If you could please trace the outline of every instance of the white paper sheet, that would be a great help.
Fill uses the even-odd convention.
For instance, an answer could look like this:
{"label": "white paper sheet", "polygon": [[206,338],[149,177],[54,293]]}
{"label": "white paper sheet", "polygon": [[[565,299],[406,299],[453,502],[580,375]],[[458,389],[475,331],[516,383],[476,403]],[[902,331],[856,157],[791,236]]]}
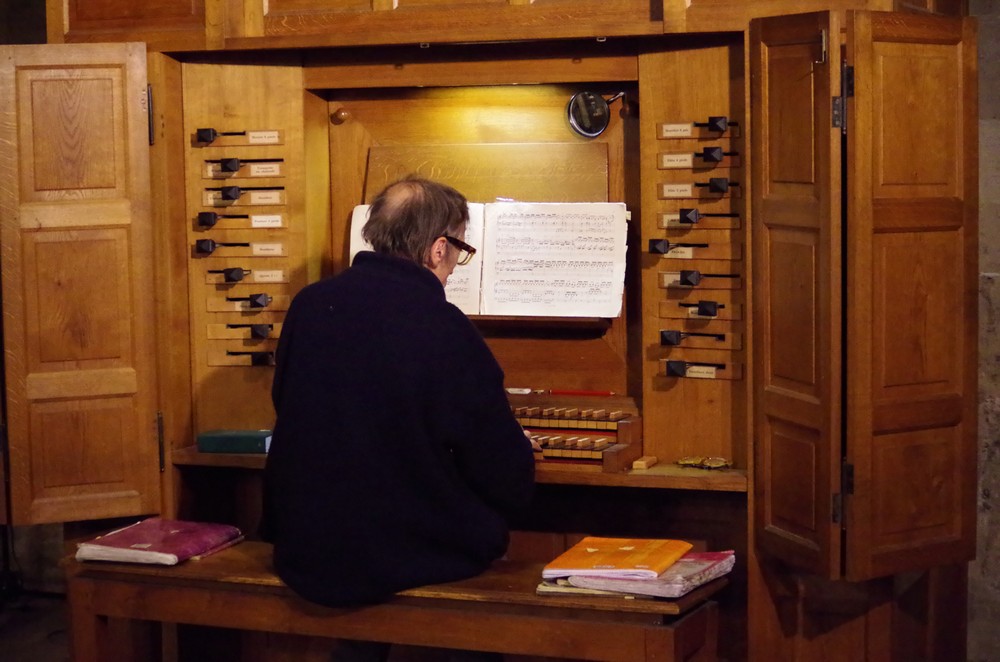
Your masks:
{"label": "white paper sheet", "polygon": [[353,209],[351,221],[349,240],[349,262],[352,263],[355,256],[358,252],[366,250],[372,250],[371,245],[363,239],[362,234],[363,227],[367,221],[370,208],[370,205],[358,205]]}
{"label": "white paper sheet", "polygon": [[504,316],[511,315],[571,317],[617,317],[621,310],[626,260],[626,209],[623,203],[497,203],[486,205],[483,253],[483,277],[481,314]]}
{"label": "white paper sheet", "polygon": [[[468,203],[470,220],[467,225],[464,241],[478,249],[472,260],[467,265],[458,265],[448,279],[445,290],[447,300],[455,305],[467,315],[479,314],[480,306],[481,272],[481,247],[483,232],[483,203]],[[354,256],[360,251],[373,249],[362,237],[362,229],[368,218],[370,205],[358,205],[353,209],[350,231],[350,259],[353,263]]]}
{"label": "white paper sheet", "polygon": [[447,300],[455,305],[467,315],[475,315],[480,313],[480,298],[482,267],[482,248],[484,205],[480,203],[468,203],[469,215],[469,220],[463,240],[478,250],[468,264],[456,266],[453,272],[448,278],[445,290]]}

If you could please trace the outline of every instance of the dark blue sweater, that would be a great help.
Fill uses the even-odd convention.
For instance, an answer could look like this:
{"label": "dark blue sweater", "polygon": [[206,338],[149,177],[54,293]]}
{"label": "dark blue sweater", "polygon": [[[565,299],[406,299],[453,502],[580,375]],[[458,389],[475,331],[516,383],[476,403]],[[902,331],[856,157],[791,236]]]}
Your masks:
{"label": "dark blue sweater", "polygon": [[428,269],[392,256],[363,251],[342,275],[306,286],[293,300],[280,336],[272,394],[277,418],[266,466],[263,533],[274,543],[275,571],[293,590],[315,603],[341,605],[379,601],[402,589],[477,575],[505,552],[508,539],[506,517],[527,505],[532,492],[534,467],[531,448],[511,413],[503,388],[503,373],[477,330],[459,309],[446,301],[442,285]]}

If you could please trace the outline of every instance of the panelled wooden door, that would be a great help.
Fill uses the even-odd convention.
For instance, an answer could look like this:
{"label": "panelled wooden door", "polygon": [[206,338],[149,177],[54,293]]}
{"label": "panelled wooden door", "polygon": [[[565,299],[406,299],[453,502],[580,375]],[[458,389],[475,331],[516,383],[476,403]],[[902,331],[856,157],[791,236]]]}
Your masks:
{"label": "panelled wooden door", "polygon": [[834,124],[834,97],[842,95],[839,15],[823,13],[760,20],[751,23],[753,214],[755,305],[755,540],[759,549],[798,568],[831,578],[859,580],[969,560],[975,545],[977,270],[977,183],[975,33],[971,20],[882,12],[846,12],[846,138]]}
{"label": "panelled wooden door", "polygon": [[156,430],[155,361],[145,50],[144,44],[0,47],[0,221],[5,391],[12,521],[19,524],[97,519],[157,512],[159,508],[159,450]]}
{"label": "panelled wooden door", "polygon": [[755,381],[754,386],[755,518],[757,546],[797,567],[823,576],[836,577],[840,572],[840,524],[836,522],[834,498],[839,491],[841,443],[841,270],[840,129],[833,125],[831,99],[840,92],[839,48],[824,53],[824,46],[839,30],[836,14],[818,13],[751,22],[752,187]]}
{"label": "panelled wooden door", "polygon": [[847,265],[847,460],[854,469],[854,494],[847,497],[847,578],[859,579],[972,559],[975,548],[977,417],[978,195],[978,114],[975,24],[973,20],[878,12],[848,13],[846,63],[854,69],[855,95],[848,102],[846,261]]}

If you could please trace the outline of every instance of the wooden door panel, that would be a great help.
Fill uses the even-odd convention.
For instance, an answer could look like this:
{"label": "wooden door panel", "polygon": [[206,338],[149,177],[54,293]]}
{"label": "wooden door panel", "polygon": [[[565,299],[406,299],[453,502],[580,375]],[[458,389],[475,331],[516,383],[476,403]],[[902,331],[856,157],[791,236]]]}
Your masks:
{"label": "wooden door panel", "polygon": [[121,131],[122,113],[104,114],[98,111],[107,108],[119,109],[114,102],[115,95],[121,93],[121,71],[114,69],[87,72],[94,78],[75,76],[72,85],[73,103],[68,105],[63,97],[67,92],[66,76],[74,76],[70,70],[56,70],[18,78],[19,106],[22,115],[30,114],[32,121],[21,124],[22,144],[31,145],[31,156],[39,161],[36,168],[25,168],[22,172],[22,191],[25,201],[57,200],[71,190],[86,197],[103,198],[122,197],[118,185],[123,183],[120,170],[124,162],[114,159],[117,146],[113,141],[100,140],[100,136],[114,135],[116,127]]}
{"label": "wooden door panel", "polygon": [[132,26],[167,21],[193,21],[198,15],[199,10],[203,11],[204,0],[146,0],[140,3],[117,0],[67,0],[66,10],[72,24],[77,24],[83,27],[93,27],[106,25],[112,23],[119,25],[123,24]]}
{"label": "wooden door panel", "polygon": [[873,357],[873,397],[876,403],[875,418],[883,407],[890,411],[896,401],[912,398],[936,398],[961,391],[962,364],[954,338],[960,337],[964,321],[956,304],[954,293],[962,290],[962,272],[954,267],[962,263],[962,249],[955,232],[893,232],[876,234],[872,257],[874,302]]}
{"label": "wooden door panel", "polygon": [[371,147],[368,160],[369,176],[366,187],[366,203],[387,185],[412,173],[420,172],[446,180],[470,200],[476,202],[489,202],[496,198],[498,191],[517,191],[517,199],[539,202],[562,202],[582,200],[596,202],[608,201],[608,145],[604,143],[553,142],[547,143],[450,145],[419,144]]}
{"label": "wooden door panel", "polygon": [[[229,17],[231,22],[246,21],[246,26],[232,25],[230,35],[298,38],[313,34],[311,39],[295,39],[303,45],[377,43],[483,41],[502,39],[544,39],[601,35],[662,34],[663,26],[659,9],[645,0],[272,0],[264,4],[259,16],[237,15]],[[248,40],[234,39],[226,43],[233,46],[250,45]]]}
{"label": "wooden door panel", "polygon": [[971,559],[974,549],[975,505],[976,437],[977,269],[977,111],[974,26],[969,20],[899,14],[859,12],[849,14],[847,56],[855,76],[855,96],[848,105],[848,211],[847,248],[848,374],[847,457],[855,470],[854,493],[847,503],[847,575],[859,579]]}
{"label": "wooden door panel", "polygon": [[828,523],[818,518],[823,514],[817,506],[815,499],[802,499],[801,494],[813,494],[817,488],[817,476],[820,472],[822,459],[816,451],[822,447],[814,417],[802,417],[808,420],[806,424],[799,424],[774,416],[763,421],[764,433],[768,446],[764,470],[769,479],[770,487],[769,493],[760,506],[765,509],[765,518],[769,532],[804,546],[816,555],[823,553],[820,547],[822,530]]}
{"label": "wooden door panel", "polygon": [[505,5],[532,4],[529,2],[520,2],[517,0],[420,0],[396,0],[396,7],[432,7],[436,6],[447,7],[452,7],[466,5],[487,5]]}
{"label": "wooden door panel", "polygon": [[[146,41],[152,49],[191,48],[205,48],[208,33],[214,33],[222,23],[222,19],[208,20],[205,0],[146,0],[139,2],[124,0],[47,0],[47,30],[49,43],[75,42]],[[208,2],[208,13],[220,13],[222,8],[219,2]]]}
{"label": "wooden door panel", "polygon": [[840,410],[840,259],[839,130],[831,125],[831,99],[839,88],[839,67],[822,53],[823,35],[839,33],[835,15],[809,14],[751,22],[752,132],[753,281],[756,285],[753,312],[755,363],[755,538],[759,547],[801,569],[832,577],[838,576],[840,564],[839,524],[834,521],[833,498],[838,489],[841,447]]}
{"label": "wooden door panel", "polygon": [[155,420],[155,371],[146,107],[145,49],[141,44],[105,46],[4,47],[0,81],[3,92],[0,162],[5,179],[18,185],[0,190],[5,366],[13,522],[19,524],[95,519],[151,513],[159,510],[158,450]]}
{"label": "wooden door panel", "polygon": [[455,7],[470,6],[521,4],[528,4],[507,0],[270,0],[267,4],[268,13],[273,13],[277,15],[294,13],[313,12],[374,12],[405,8],[438,7],[454,9]]}
{"label": "wooden door panel", "polygon": [[775,335],[781,338],[796,338],[795,342],[774,341],[769,347],[770,363],[769,383],[774,387],[789,392],[796,392],[805,402],[818,403],[820,399],[817,336],[800,332],[801,325],[814,325],[819,313],[817,297],[818,293],[812,283],[799,279],[800,273],[816,274],[818,267],[820,247],[816,245],[818,236],[817,227],[806,230],[780,227],[775,225],[768,229],[768,257],[772,258],[769,265],[768,299],[772,304],[770,312],[770,325]]}
{"label": "wooden door panel", "polygon": [[127,395],[122,397],[93,399],[89,397],[37,401],[32,403],[29,418],[32,435],[30,483],[21,486],[32,498],[32,520],[44,522],[95,519],[97,514],[108,510],[107,498],[112,494],[119,509],[130,509],[135,514],[149,512],[143,496],[134,486],[134,476],[140,468],[135,466],[132,447],[140,434],[135,425],[133,398]]}
{"label": "wooden door panel", "polygon": [[878,548],[913,544],[914,532],[918,532],[922,542],[956,536],[954,511],[960,505],[958,499],[962,477],[957,472],[959,467],[951,450],[958,441],[960,428],[953,426],[939,429],[932,428],[921,430],[887,433],[880,436],[873,452],[873,493],[878,500],[875,506],[872,544]]}
{"label": "wooden door panel", "polygon": [[28,382],[44,373],[76,372],[82,370],[131,366],[135,359],[130,324],[120,317],[120,308],[129,306],[128,229],[84,231],[55,231],[25,235],[22,256],[33,269],[25,272],[23,281],[27,307],[34,312],[25,322],[27,327],[26,346],[29,363]]}

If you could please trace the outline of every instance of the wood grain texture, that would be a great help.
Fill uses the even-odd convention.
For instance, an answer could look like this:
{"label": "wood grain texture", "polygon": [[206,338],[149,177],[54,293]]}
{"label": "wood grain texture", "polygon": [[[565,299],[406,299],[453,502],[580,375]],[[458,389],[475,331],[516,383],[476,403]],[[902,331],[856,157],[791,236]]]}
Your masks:
{"label": "wood grain texture", "polygon": [[[292,296],[308,282],[309,273],[319,273],[315,249],[308,249],[309,223],[306,218],[305,113],[300,69],[294,67],[185,64],[182,68],[186,187],[185,224],[174,227],[185,234],[188,276],[194,419],[194,430],[271,428],[275,416],[269,400],[273,368],[251,365],[251,352],[274,352],[277,338],[212,340],[207,335],[211,324],[280,323]],[[248,159],[282,159],[281,175],[259,178],[238,177],[221,180],[206,175],[206,161],[233,158]],[[279,204],[254,205],[249,194],[228,206],[205,205],[205,190],[225,184],[243,187],[270,187],[281,192]],[[251,227],[250,223],[221,220],[212,228],[199,227],[194,220],[199,212],[208,210],[235,215],[265,214],[283,216],[283,227]],[[229,267],[283,272],[278,282],[259,283],[244,281],[224,285],[208,278],[208,272]],[[250,144],[248,136],[234,135],[208,145],[197,143],[192,139],[198,128],[215,128],[218,132],[279,131],[279,144]],[[251,244],[247,246],[220,247],[209,256],[198,256],[192,249],[196,241],[208,238],[220,243]],[[233,300],[260,293],[270,295],[271,303],[258,309]],[[280,245],[277,256],[256,256],[254,245]],[[268,104],[244,103],[250,93],[273,100]],[[319,220],[326,218],[323,208],[315,209]],[[310,239],[322,246],[323,235]]]}
{"label": "wood grain texture", "polygon": [[8,47],[4,50],[2,123],[5,183],[0,195],[7,400],[13,522],[27,524],[144,514],[159,510],[155,416],[156,378],[152,256],[147,145],[145,52],[140,46],[114,45],[103,48]]}
{"label": "wood grain texture", "polygon": [[840,136],[830,117],[830,98],[839,91],[839,67],[835,59],[822,64],[821,34],[838,34],[837,17],[832,14],[810,14],[797,17],[780,17],[751,23],[753,203],[755,232],[753,237],[755,298],[754,315],[755,382],[754,386],[755,462],[755,531],[758,544],[792,565],[830,577],[840,576],[839,532],[831,514],[833,493],[839,491],[840,437],[841,256],[840,251]]}
{"label": "wood grain texture", "polygon": [[[976,110],[975,32],[969,21],[902,14],[858,13],[848,16],[848,61],[855,69],[855,96],[847,111],[855,120],[849,135],[847,265],[848,373],[857,376],[847,381],[847,456],[855,468],[855,490],[848,502],[848,577],[863,578],[970,559],[974,553],[975,486],[964,477],[975,475],[976,456],[977,252]],[[913,106],[897,121],[901,101],[910,95],[942,97],[942,104]],[[920,220],[901,220],[926,204]],[[901,76],[915,74],[903,88]],[[913,66],[926,65],[917,76]]]}
{"label": "wood grain texture", "polygon": [[[616,661],[646,660],[715,659],[716,605],[706,601],[727,584],[725,578],[704,586],[676,600],[631,600],[568,596],[536,596],[542,565],[500,561],[483,574],[466,580],[405,590],[386,602],[361,609],[332,609],[305,602],[284,586],[271,569],[271,546],[260,543],[243,543],[193,563],[164,568],[135,564],[68,565],[69,595],[74,626],[72,646],[75,659],[102,659],[102,650],[117,639],[102,626],[103,616],[206,625],[312,636],[358,638],[398,643],[496,651],[508,653]],[[137,659],[133,651],[118,659]]]}
{"label": "wood grain texture", "polygon": [[751,18],[826,9],[870,9],[959,16],[967,11],[961,0],[901,0],[809,2],[776,0],[749,3],[731,0],[371,0],[218,0],[158,0],[148,3],[111,0],[80,2],[69,0],[46,0],[48,43],[79,42],[144,41],[154,51],[274,49],[413,43],[437,44],[476,41],[553,40],[559,39],[693,33],[743,32]]}
{"label": "wood grain texture", "polygon": [[[81,43],[142,41],[148,43],[155,50],[165,50],[171,48],[204,48],[212,43],[207,36],[212,33],[214,21],[207,20],[223,5],[224,0],[156,0],[139,3],[128,0],[103,0],[80,2],[73,0],[47,0],[47,30],[50,43]],[[222,46],[219,38],[216,47]]]}
{"label": "wood grain texture", "polygon": [[[741,198],[708,203],[691,199],[659,199],[660,185],[709,176],[693,170],[657,170],[660,152],[697,151],[705,145],[722,145],[726,151],[743,152],[743,139],[716,136],[707,141],[696,138],[658,139],[657,127],[662,124],[704,122],[711,115],[727,116],[731,120],[743,123],[744,89],[737,83],[743,76],[741,49],[722,43],[707,43],[697,50],[643,54],[639,57],[640,93],[643,102],[639,152],[642,170],[651,174],[642,178],[642,234],[639,261],[641,271],[644,440],[644,451],[669,464],[689,454],[727,457],[737,469],[747,467],[747,434],[745,428],[748,384],[747,380],[667,378],[661,374],[660,360],[671,359],[745,366],[747,355],[745,349],[721,351],[690,343],[677,347],[660,346],[660,330],[675,329],[684,332],[706,332],[722,322],[691,317],[691,309],[681,305],[706,300],[722,303],[716,320],[728,320],[726,330],[741,334],[745,331],[744,294],[731,288],[713,289],[708,281],[696,288],[662,288],[659,273],[668,262],[671,269],[683,268],[686,260],[668,259],[646,252],[650,240],[666,238],[673,243],[706,243],[710,247],[690,249],[694,261],[708,259],[732,265],[727,271],[741,277],[745,229],[705,230],[695,226],[683,233],[660,228],[660,215],[691,207],[714,213],[746,213]],[[740,169],[726,168],[726,176],[743,180]]]}

